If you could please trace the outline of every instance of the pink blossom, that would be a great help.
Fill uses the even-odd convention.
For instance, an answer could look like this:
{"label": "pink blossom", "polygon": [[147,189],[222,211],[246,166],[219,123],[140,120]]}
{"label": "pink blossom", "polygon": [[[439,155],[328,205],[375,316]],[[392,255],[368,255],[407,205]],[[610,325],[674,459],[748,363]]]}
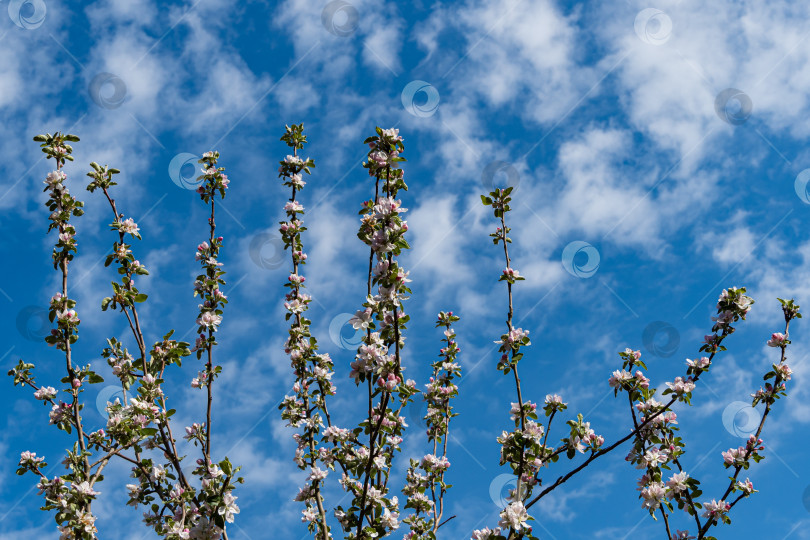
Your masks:
{"label": "pink blossom", "polygon": [[673,383],[667,382],[666,384],[678,397],[686,393],[689,393],[693,391],[695,387],[695,385],[691,378],[685,380],[681,377],[676,377]]}
{"label": "pink blossom", "polygon": [[676,533],[673,533],[671,540],[693,540],[697,537],[689,535],[688,530],[676,530]]}
{"label": "pink blossom", "polygon": [[303,161],[300,157],[292,155],[287,155],[284,160],[285,163],[291,165],[303,165]]}
{"label": "pink blossom", "polygon": [[513,528],[519,531],[523,529],[528,529],[532,528],[526,522],[529,516],[521,500],[511,503],[501,511],[500,515],[501,519],[499,523],[500,526],[506,528]]}
{"label": "pink blossom", "polygon": [[284,206],[284,210],[289,213],[299,213],[304,211],[304,207],[296,201],[288,201]]}
{"label": "pink blossom", "polygon": [[610,387],[615,388],[622,388],[623,384],[633,379],[633,375],[625,370],[615,370],[612,375],[609,379],[609,383]]}
{"label": "pink blossom", "polygon": [[204,311],[197,320],[197,324],[201,326],[205,326],[210,328],[214,328],[220,324],[222,320],[221,316],[212,311]]}
{"label": "pink blossom", "polygon": [[133,235],[137,234],[139,232],[139,228],[132,218],[129,218],[120,223],[120,230],[125,233],[129,233]]}
{"label": "pink blossom", "polygon": [[767,343],[768,346],[773,347],[781,347],[785,344],[786,338],[785,334],[779,333],[773,333],[770,340]]}
{"label": "pink blossom", "polygon": [[310,481],[317,481],[325,479],[328,473],[328,470],[323,470],[317,467],[312,467],[308,479]]}
{"label": "pink blossom", "polygon": [[754,488],[752,483],[748,477],[745,481],[737,481],[735,488],[740,491],[742,491],[745,495],[749,495],[757,491]]}
{"label": "pink blossom", "polygon": [[714,499],[710,502],[703,502],[704,512],[703,517],[709,518],[711,522],[715,522],[730,509],[730,505],[722,500],[718,502]]}
{"label": "pink blossom", "polygon": [[781,376],[782,379],[787,380],[791,380],[792,372],[791,368],[785,363],[781,363],[773,366],[776,373]]}
{"label": "pink blossom", "polygon": [[52,188],[55,185],[60,183],[66,179],[66,175],[63,171],[59,170],[60,171],[53,171],[47,174],[45,184]]}
{"label": "pink blossom", "polygon": [[746,459],[745,460],[746,449],[743,447],[739,447],[737,448],[732,448],[726,451],[722,452],[722,455],[725,463],[729,465],[741,465],[745,463]]}
{"label": "pink blossom", "polygon": [[662,501],[666,499],[666,492],[665,485],[660,482],[653,482],[648,486],[641,490],[641,497],[643,498],[642,507],[650,510],[654,510],[658,509]]}
{"label": "pink blossom", "polygon": [[38,390],[34,392],[34,396],[37,400],[41,400],[46,401],[55,398],[57,392],[55,388],[48,386],[42,387]]}
{"label": "pink blossom", "polygon": [[709,358],[705,357],[701,357],[700,359],[693,360],[687,359],[686,362],[689,367],[702,370],[707,368],[711,362]]}
{"label": "pink blossom", "polygon": [[689,478],[688,474],[684,471],[677,473],[672,475],[670,479],[666,483],[667,486],[673,494],[681,493],[688,490],[688,485],[686,482]]}
{"label": "pink blossom", "polygon": [[395,128],[388,129],[382,129],[382,136],[387,139],[391,142],[397,142],[402,140],[402,137],[398,135],[399,130]]}
{"label": "pink blossom", "polygon": [[35,453],[27,451],[23,451],[20,456],[19,465],[24,466],[35,465],[44,461],[45,457],[37,457]]}
{"label": "pink blossom", "polygon": [[474,530],[472,533],[471,540],[490,540],[491,538],[500,536],[501,532],[500,526],[493,529],[486,528],[478,530]]}

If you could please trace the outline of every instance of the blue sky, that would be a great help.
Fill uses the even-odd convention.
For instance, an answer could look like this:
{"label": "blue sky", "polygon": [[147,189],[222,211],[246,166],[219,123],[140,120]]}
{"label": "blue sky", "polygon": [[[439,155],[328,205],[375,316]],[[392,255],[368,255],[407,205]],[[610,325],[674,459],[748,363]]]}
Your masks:
{"label": "blue sky", "polygon": [[[364,301],[366,248],[356,237],[358,206],[373,190],[361,165],[373,127],[397,127],[404,138],[408,192],[402,194],[413,249],[401,259],[413,278],[405,366],[410,377],[424,383],[442,336],[432,323],[439,309],[457,312],[463,374],[450,444],[449,515],[443,538],[468,538],[471,529],[496,525],[504,480],[495,439],[508,425],[514,384],[497,371],[493,343],[505,329],[506,287],[496,281],[504,263],[488,236],[497,224],[479,200],[489,177],[518,184],[511,220],[513,265],[527,278],[516,286],[516,321],[531,332],[533,344],[520,365],[525,400],[556,392],[610,441],[626,433],[629,420],[624,402],[614,400],[607,381],[625,347],[641,349],[656,387],[682,373],[708,331],[716,298],[725,286],[746,286],[757,302],[695,393],[693,407],[676,409],[687,444],[684,469],[701,480],[708,498],[720,496],[727,478],[720,453],[748,437],[744,403],[777,357],[764,341],[784,326],[776,296],[807,304],[810,296],[809,171],[810,57],[807,4],[775,1],[563,3],[550,0],[386,3],[355,0],[340,5],[317,1],[188,1],[108,0],[79,4],[50,0],[6,1],[0,5],[0,108],[5,129],[0,145],[5,159],[0,186],[3,273],[0,316],[7,330],[0,361],[5,372],[21,358],[39,365],[39,380],[57,386],[63,359],[41,341],[41,312],[59,285],[50,261],[42,181],[50,168],[31,137],[62,129],[80,135],[66,182],[87,206],[77,224],[80,254],[72,264],[70,286],[82,323],[76,354],[114,381],[100,354],[107,336],[129,339],[122,316],[99,311],[113,275],[99,263],[113,242],[105,200],[83,190],[90,160],[122,169],[115,195],[120,210],[137,221],[145,238],[132,249],[152,274],[138,283],[151,296],[142,311],[147,335],[154,341],[171,329],[192,342],[197,300],[192,296],[195,246],[206,236],[204,206],[183,181],[185,155],[218,149],[232,183],[218,216],[230,300],[219,337],[220,380],[214,449],[242,466],[248,482],[238,490],[240,512],[230,538],[303,537],[299,503],[291,501],[304,477],[291,462],[294,444],[275,407],[293,381],[282,346],[285,335],[282,299],[288,264],[279,265],[275,232],[287,193],[275,176],[284,125],[303,122],[311,143],[303,152],[317,163],[301,199],[307,210],[305,244],[313,330],[336,364],[338,424],[353,427],[362,397],[348,377],[353,334],[340,326]],[[809,342],[803,319],[791,331],[789,399],[778,401],[765,427],[766,460],[746,471],[760,492],[734,508],[731,525],[715,529],[718,538],[810,538],[810,476],[802,459],[810,421]],[[663,528],[641,508],[636,487],[637,474],[618,449],[532,508],[541,539],[664,537]],[[0,437],[1,539],[57,538],[52,516],[40,512],[33,476],[15,476],[16,455],[27,449],[46,456],[56,474],[68,438],[47,424],[47,409],[8,379],[1,399],[6,413]],[[101,538],[150,539],[135,508],[124,508],[128,469],[110,465],[96,508]],[[202,397],[188,386],[198,367],[190,358],[166,388],[184,426],[200,419]],[[104,420],[96,407],[115,391],[106,383],[86,391],[85,419],[99,428]],[[415,411],[413,437],[406,441],[395,484],[401,485],[406,459],[426,452]],[[548,482],[572,468],[566,460],[548,470]],[[688,527],[687,515],[679,515],[674,526]]]}

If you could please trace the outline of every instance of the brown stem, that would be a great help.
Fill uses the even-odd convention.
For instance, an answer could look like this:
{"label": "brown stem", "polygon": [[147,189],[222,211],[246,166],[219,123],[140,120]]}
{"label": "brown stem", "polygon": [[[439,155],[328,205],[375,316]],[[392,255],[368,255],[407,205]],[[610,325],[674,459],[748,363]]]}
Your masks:
{"label": "brown stem", "polygon": [[[739,475],[743,468],[743,465],[736,465],[734,473],[730,480],[727,488],[719,500],[724,501],[733,490]],[[766,407],[754,437],[758,441],[766,420],[771,408],[771,403],[766,401]],[[699,540],[703,537],[708,530],[716,521],[712,519],[708,519],[699,532]],[[757,444],[755,444],[746,449],[743,460],[746,462],[752,453]],[[773,393],[776,394],[778,386],[781,382],[781,376],[777,374],[773,387]],[[786,313],[785,318],[785,328],[784,335],[788,335],[790,319]],[[780,364],[785,361],[785,356],[786,344],[781,345],[781,353]]]}
{"label": "brown stem", "polygon": [[[72,406],[72,413],[77,432],[77,437],[79,446],[83,455],[86,451],[86,447],[79,408],[79,390],[71,386],[71,392],[73,397]],[[75,372],[72,365],[72,352],[70,340],[73,331],[66,329],[64,333],[65,341],[65,351],[66,369],[71,381],[75,378]],[[63,298],[67,299],[67,291],[68,263],[67,258],[63,257],[60,265],[62,273],[62,294]],[[84,467],[85,480],[89,479],[90,469],[89,460],[85,454],[82,459]],[[57,158],[57,170],[61,170],[63,163]],[[60,223],[59,228],[59,234],[64,233],[64,225]],[[59,209],[62,210],[61,198],[59,204]],[[89,502],[87,508],[89,511]]]}
{"label": "brown stem", "polygon": [[[566,481],[586,467],[594,460],[610,452],[625,442],[638,435],[649,423],[667,410],[677,401],[678,397],[674,397],[660,409],[656,412],[648,416],[632,431],[627,435],[608,447],[604,448],[592,453],[586,461],[565,475],[558,477],[553,484],[549,486],[529,502],[526,506],[527,509],[536,503],[544,496]],[[708,358],[711,361],[716,355],[721,343],[730,333],[727,328],[723,332],[718,338],[713,351]],[[694,376],[693,382],[697,382],[700,378],[700,372]]]}
{"label": "brown stem", "polygon": [[[514,348],[511,348],[512,367],[516,388],[520,418],[520,425],[521,431],[525,430],[525,414],[523,404],[520,380],[517,365],[514,359],[516,352]],[[515,495],[517,499],[521,499],[521,487],[524,464],[525,445],[521,441],[521,447],[520,458],[516,473],[517,479]],[[513,332],[513,303],[512,284],[507,280],[508,298],[508,311],[507,324],[509,333]],[[502,240],[505,259],[506,264],[506,268],[510,268],[511,263],[506,238],[507,230],[503,213],[500,216],[502,227]],[[520,537],[523,536],[521,532]]]}
{"label": "brown stem", "polygon": [[667,538],[670,539],[672,538],[668,521],[668,516],[665,510],[663,504],[660,508],[663,518],[667,534]]}
{"label": "brown stem", "polygon": [[[207,386],[206,433],[205,452],[207,463],[207,467],[210,462],[211,448],[211,410],[213,398],[212,390],[213,382],[213,348],[211,341],[213,334],[213,330],[209,327],[208,332],[207,355],[206,371],[207,375]],[[215,214],[214,197],[212,193],[211,202],[210,227],[210,242],[211,250],[214,251],[215,233]],[[215,279],[216,273],[215,267],[209,265],[208,272],[209,277]]]}

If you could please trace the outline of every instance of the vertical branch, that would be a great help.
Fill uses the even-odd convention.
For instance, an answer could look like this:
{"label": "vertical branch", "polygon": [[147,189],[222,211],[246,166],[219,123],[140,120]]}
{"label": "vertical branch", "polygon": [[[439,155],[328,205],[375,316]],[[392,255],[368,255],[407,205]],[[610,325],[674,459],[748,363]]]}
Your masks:
{"label": "vertical branch", "polygon": [[197,320],[199,336],[193,349],[200,360],[204,350],[206,355],[205,371],[191,383],[195,387],[206,386],[206,421],[202,427],[197,424],[186,428],[189,438],[199,441],[202,446],[203,460],[203,490],[208,498],[213,497],[217,504],[208,504],[212,509],[210,520],[213,532],[227,539],[226,524],[234,521],[233,513],[238,513],[239,509],[231,492],[234,488],[232,483],[233,475],[240,467],[234,468],[227,457],[215,465],[212,456],[212,410],[214,381],[221,371],[221,366],[214,365],[213,347],[218,344],[215,335],[222,321],[223,308],[229,301],[219,288],[225,283],[218,256],[223,243],[223,236],[216,236],[215,199],[218,195],[224,199],[229,180],[222,167],[218,167],[219,153],[215,151],[204,152],[199,162],[203,165],[200,185],[197,190],[202,201],[210,206],[208,239],[199,245],[196,257],[201,263],[205,272],[196,278],[194,295],[203,299]]}
{"label": "vertical branch", "polygon": [[[303,316],[312,297],[302,292],[306,278],[300,274],[300,265],[304,264],[307,257],[303,250],[301,234],[306,229],[297,214],[304,214],[304,208],[296,199],[297,192],[305,185],[302,176],[303,171],[309,174],[314,162],[310,159],[303,160],[298,153],[307,141],[302,125],[287,126],[285,135],[280,139],[293,149],[293,153],[280,162],[279,177],[283,177],[285,186],[291,187],[291,196],[284,208],[289,221],[282,221],[280,229],[285,247],[291,249],[292,271],[285,286],[291,289],[286,298],[287,320],[293,318],[285,350],[290,356],[296,382],[293,387],[296,397],[286,396],[279,408],[283,410],[282,417],[295,427],[305,426],[303,434],[295,436],[298,443],[295,460],[300,469],[309,468],[310,472],[307,483],[295,499],[306,503],[303,520],[308,523],[308,528],[320,540],[327,540],[330,536],[321,487],[328,473],[317,465],[321,459],[330,467],[327,448],[319,448],[316,438],[323,423],[318,411],[322,412],[329,423],[329,437],[346,437],[345,431],[333,427],[330,422],[325,397],[335,393],[331,380],[333,366],[328,354],[315,354],[317,342],[310,332],[310,321]],[[311,506],[314,500],[315,510]]]}

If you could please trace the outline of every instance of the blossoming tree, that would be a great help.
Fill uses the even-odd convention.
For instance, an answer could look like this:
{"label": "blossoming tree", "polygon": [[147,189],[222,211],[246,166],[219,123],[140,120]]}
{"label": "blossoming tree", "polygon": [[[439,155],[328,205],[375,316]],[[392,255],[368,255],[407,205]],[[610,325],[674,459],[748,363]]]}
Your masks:
{"label": "blossoming tree", "polygon": [[[66,161],[73,161],[71,142],[79,142],[78,136],[58,133],[35,136],[48,158],[56,161],[56,168],[45,180],[50,216],[49,232],[55,229],[59,234],[53,253],[54,268],[62,272],[62,290],[51,298],[49,319],[57,324],[45,341],[64,353],[66,376],[61,379],[61,392],[52,386],[38,386],[33,375],[34,365],[22,360],[9,372],[15,383],[34,388],[34,397],[52,406],[49,422],[69,434],[74,433],[76,441],[63,462],[70,472],[49,479],[41,470],[48,464],[34,453],[22,452],[17,473],[31,472],[39,477],[39,491],[45,498],[43,509],[56,511],[55,519],[63,539],[96,539],[95,517],[91,509],[103,471],[112,458],[122,459],[131,464],[134,483],[128,485],[131,506],[145,505],[144,522],[165,538],[227,538],[226,525],[239,510],[232,492],[235,484],[243,481],[227,457],[217,463],[211,460],[212,385],[221,368],[213,364],[216,331],[227,299],[220,291],[223,273],[217,258],[224,239],[215,235],[214,197],[224,197],[229,181],[222,167],[217,167],[218,153],[209,152],[202,156],[203,182],[197,190],[203,202],[210,203],[209,238],[198,246],[197,258],[203,270],[194,283],[194,293],[203,299],[197,319],[199,336],[193,349],[187,343],[170,339],[172,330],[148,349],[137,306],[148,298],[136,288],[134,276],[148,275],[148,271],[133,255],[125,236],[140,239],[140,229],[131,218],[124,219],[110,193],[117,169],[91,163],[89,191],[101,190],[114,213],[111,228],[117,235],[104,266],[116,264],[120,282],[112,281],[113,295],[102,300],[101,310],[119,310],[126,319],[138,351],[134,357],[119,339],[111,336],[102,352],[124,392],[124,402],[107,403],[107,428],[87,433],[81,411],[83,407],[81,396],[87,385],[101,383],[104,379],[88,366],[75,365],[70,347],[77,341],[80,320],[75,309],[76,301],[68,298],[68,265],[77,249],[76,231],[69,218],[81,216],[83,203],[70,194],[63,169]],[[171,365],[181,366],[182,359],[194,352],[199,360],[205,353],[206,366],[191,383],[194,388],[206,388],[208,396],[205,420],[185,428],[185,438],[200,447],[201,456],[190,473],[183,470],[181,463],[186,457],[178,452],[170,418],[176,411],[169,408],[162,387],[164,371]]]}
{"label": "blossoming tree", "polygon": [[[455,324],[461,319],[451,311],[438,313],[436,323],[443,336],[429,381],[420,385],[405,376],[402,355],[409,318],[403,307],[410,294],[408,273],[400,261],[408,228],[399,194],[407,189],[402,168],[404,143],[397,129],[379,129],[365,141],[369,148],[365,165],[375,190],[361,205],[358,238],[369,247],[366,295],[350,324],[364,335],[351,364],[350,377],[367,401],[367,410],[354,428],[335,425],[328,405],[336,393],[333,359],[319,350],[307,313],[312,298],[305,291],[304,207],[299,198],[315,161],[298,155],[308,141],[301,125],[288,126],[281,139],[293,150],[280,163],[279,176],[290,194],[279,229],[291,264],[284,304],[289,329],[285,346],[294,378],[293,393],[280,402],[281,417],[296,430],[294,462],[307,476],[295,499],[303,503],[302,520],[314,537],[323,540],[340,535],[353,540],[380,538],[402,533],[405,540],[437,539],[452,516],[446,516],[448,455],[447,444],[460,371]],[[124,402],[107,403],[107,428],[88,432],[81,414],[84,389],[103,380],[89,365],[79,366],[71,355],[81,322],[67,288],[69,264],[77,250],[76,231],[70,220],[83,214],[82,203],[69,193],[63,168],[78,137],[57,132],[35,137],[57,168],[45,178],[51,229],[59,232],[52,259],[62,278],[62,288],[50,301],[50,320],[57,325],[44,341],[64,353],[66,373],[59,389],[35,382],[33,364],[21,361],[9,372],[15,384],[34,388],[34,398],[51,406],[50,422],[76,439],[63,461],[69,472],[49,479],[42,471],[45,459],[27,451],[21,454],[17,474],[33,473],[64,539],[98,537],[92,506],[104,468],[113,458],[129,462],[135,482],[128,485],[130,506],[145,505],[144,523],[166,539],[228,539],[227,526],[239,511],[232,490],[243,480],[226,456],[217,462],[212,444],[213,388],[222,368],[214,362],[217,333],[228,299],[221,291],[224,273],[218,260],[224,239],[216,234],[215,197],[224,197],[229,183],[215,151],[204,153],[198,195],[210,207],[209,236],[196,247],[201,269],[193,288],[200,298],[195,345],[171,339],[171,330],[148,349],[137,306],[148,298],[135,287],[135,277],[148,274],[124,240],[141,239],[138,224],[120,212],[110,193],[117,170],[91,162],[89,191],[101,190],[111,207],[116,238],[104,266],[116,265],[119,277],[100,309],[121,311],[127,321],[137,350],[133,356],[118,337],[110,337],[101,353],[124,391]],[[793,375],[786,358],[790,321],[802,316],[793,300],[780,300],[786,326],[766,342],[779,353],[761,388],[752,394],[752,406],[764,408],[759,425],[745,445],[722,452],[722,465],[731,472],[726,490],[709,499],[681,461],[686,447],[673,407],[677,402],[689,405],[697,381],[709,375],[714,359],[754,303],[743,287],[723,289],[710,332],[699,349],[700,357],[686,360],[686,369],[657,397],[639,352],[628,348],[618,354],[621,365],[606,381],[627,404],[627,434],[611,442],[597,434],[582,414],[570,415],[561,395],[546,395],[541,403],[530,399],[535,389],[522,387],[518,367],[530,342],[529,331],[514,325],[513,290],[524,278],[511,262],[508,219],[512,188],[497,189],[481,197],[499,225],[489,237],[503,252],[505,267],[498,279],[507,285],[506,329],[496,342],[500,355],[493,367],[514,380],[514,400],[509,409],[511,428],[496,439],[501,446],[500,465],[508,465],[516,479],[498,523],[472,532],[472,540],[534,539],[530,507],[595,461],[626,444],[629,451],[626,460],[641,472],[637,487],[642,508],[661,523],[667,540],[709,539],[712,527],[729,522],[732,508],[756,491],[750,479],[739,479],[743,470],[764,458],[761,435],[768,414]],[[172,429],[172,414],[162,387],[165,370],[193,353],[205,364],[189,384],[207,394],[204,419],[184,427],[185,438],[200,449],[195,469],[184,469]],[[405,471],[404,505],[389,482],[407,429],[403,413],[415,399],[424,400],[426,435],[432,452],[399,467]],[[338,483],[351,499],[350,506],[329,505],[324,491],[332,472],[340,475]],[[563,456],[572,463],[568,470],[555,476],[545,472]]]}

